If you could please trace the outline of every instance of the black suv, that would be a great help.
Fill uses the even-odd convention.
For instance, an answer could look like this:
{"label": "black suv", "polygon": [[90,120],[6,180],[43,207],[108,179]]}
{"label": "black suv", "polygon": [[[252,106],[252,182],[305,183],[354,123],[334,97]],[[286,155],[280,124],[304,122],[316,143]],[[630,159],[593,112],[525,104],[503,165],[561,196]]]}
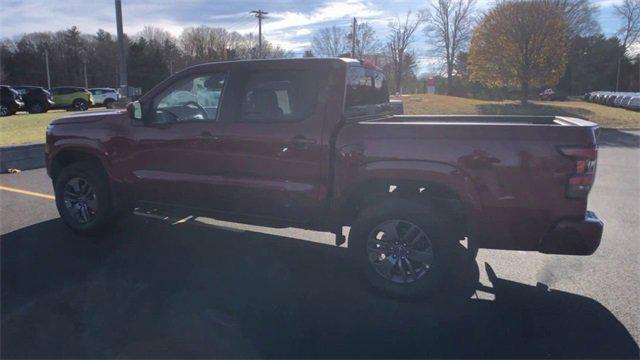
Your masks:
{"label": "black suv", "polygon": [[25,109],[30,113],[41,113],[46,112],[55,105],[52,99],[51,95],[48,91],[41,87],[33,86],[14,86],[13,89],[20,93],[21,96],[25,105]]}
{"label": "black suv", "polygon": [[19,93],[15,90],[8,86],[0,85],[0,116],[7,116],[15,114],[19,109],[23,108],[24,104]]}

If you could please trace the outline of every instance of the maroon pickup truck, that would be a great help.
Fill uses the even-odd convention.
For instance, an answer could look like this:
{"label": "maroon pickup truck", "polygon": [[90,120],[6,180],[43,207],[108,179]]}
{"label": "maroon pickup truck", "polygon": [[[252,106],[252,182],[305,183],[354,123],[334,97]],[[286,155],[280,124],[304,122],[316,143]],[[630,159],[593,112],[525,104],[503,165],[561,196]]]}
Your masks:
{"label": "maroon pickup truck", "polygon": [[274,227],[296,227],[336,233],[336,245],[343,244],[342,227],[350,226],[348,247],[373,285],[392,294],[408,296],[433,292],[461,241],[467,238],[466,252],[473,256],[478,248],[521,250],[557,254],[590,255],[598,248],[604,224],[587,207],[587,197],[594,180],[597,154],[597,125],[580,119],[546,116],[398,116],[398,103],[390,102],[384,74],[377,68],[352,59],[287,59],[212,63],[191,67],[165,80],[124,111],[99,112],[69,116],[53,121],[47,130],[46,148],[47,170],[54,183],[57,207],[63,220],[76,232],[95,234],[137,207]]}

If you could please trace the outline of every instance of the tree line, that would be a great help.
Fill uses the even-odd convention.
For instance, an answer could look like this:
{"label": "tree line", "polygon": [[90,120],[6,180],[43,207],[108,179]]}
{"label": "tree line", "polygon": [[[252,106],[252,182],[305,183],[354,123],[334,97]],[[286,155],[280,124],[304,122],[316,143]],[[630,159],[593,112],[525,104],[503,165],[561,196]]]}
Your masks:
{"label": "tree line", "polygon": [[[526,102],[532,91],[545,87],[553,87],[570,95],[595,90],[637,90],[640,85],[640,61],[629,54],[630,47],[637,42],[640,32],[640,0],[624,0],[615,10],[621,24],[619,33],[611,37],[604,36],[595,18],[597,7],[589,0],[500,0],[482,14],[477,8],[476,0],[431,0],[427,7],[417,12],[410,11],[389,21],[385,34],[379,36],[368,22],[358,22],[353,35],[351,26],[334,26],[316,30],[303,57],[352,56],[372,61],[382,68],[388,77],[391,92],[412,92],[425,90],[425,81],[417,75],[419,61],[428,61],[440,67],[438,91],[453,95],[487,98],[519,97]],[[82,34],[75,26],[63,31],[26,34],[14,39],[5,39],[0,42],[0,74],[2,83],[46,85],[45,52],[49,54],[52,85],[84,85],[84,64],[88,67],[87,75],[89,86],[117,86],[117,66],[115,37],[101,29],[95,34]],[[189,66],[205,62],[242,59],[293,57],[293,53],[264,40],[262,52],[257,48],[257,37],[253,34],[244,35],[216,27],[201,26],[185,28],[177,38],[160,28],[148,27],[126,39],[129,84],[147,90],[167,76]],[[420,32],[426,41],[418,40]]]}
{"label": "tree line", "polygon": [[[366,23],[358,25],[358,33],[366,34],[366,38],[358,39],[365,54],[357,52],[358,56],[373,59],[384,69],[391,81],[391,90],[396,92],[425,90],[425,82],[416,76],[416,48],[427,50],[422,53],[441,64],[437,91],[451,95],[498,99],[518,97],[526,102],[532,91],[551,86],[566,94],[579,94],[595,90],[640,91],[640,59],[629,54],[630,46],[639,40],[640,28],[640,0],[625,0],[614,8],[621,25],[615,36],[605,37],[595,18],[597,7],[589,0],[551,0],[497,1],[493,7],[484,13],[478,11],[475,0],[432,0],[428,7],[415,14],[411,12],[390,22],[386,38],[382,41],[377,40],[374,32]],[[351,34],[348,28],[331,27],[317,31],[312,40],[312,50],[319,56],[335,56],[348,49]],[[422,31],[426,40],[425,44],[416,44],[416,34]]]}
{"label": "tree line", "polygon": [[[118,80],[117,47],[115,36],[104,30],[98,30],[96,34],[82,34],[76,26],[65,30],[54,32],[39,32],[26,34],[13,39],[3,39],[0,43],[0,82],[4,84],[47,86],[46,64],[45,55],[48,54],[49,67],[52,86],[84,86],[84,68],[86,63],[88,87],[116,87]],[[264,39],[260,52],[257,36],[253,34],[243,35],[220,28],[204,26],[185,28],[179,37],[175,37],[163,29],[148,26],[132,37],[124,36],[126,52],[129,85],[139,87],[146,91],[168,76],[187,67],[207,62],[243,59],[291,57],[292,53]]]}

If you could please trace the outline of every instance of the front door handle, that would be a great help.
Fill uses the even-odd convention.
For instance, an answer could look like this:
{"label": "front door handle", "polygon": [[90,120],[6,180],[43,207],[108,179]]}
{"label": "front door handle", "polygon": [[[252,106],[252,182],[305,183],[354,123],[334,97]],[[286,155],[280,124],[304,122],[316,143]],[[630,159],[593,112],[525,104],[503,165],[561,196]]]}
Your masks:
{"label": "front door handle", "polygon": [[305,149],[309,147],[310,145],[314,145],[316,142],[315,140],[304,137],[306,136],[299,135],[294,137],[291,141],[293,145],[297,148]]}

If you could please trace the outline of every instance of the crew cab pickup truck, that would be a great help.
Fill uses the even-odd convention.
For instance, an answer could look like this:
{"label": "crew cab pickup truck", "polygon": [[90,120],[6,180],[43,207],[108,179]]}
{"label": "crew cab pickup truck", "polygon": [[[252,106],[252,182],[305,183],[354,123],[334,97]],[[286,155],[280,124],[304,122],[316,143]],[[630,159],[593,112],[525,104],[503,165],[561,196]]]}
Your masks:
{"label": "crew cab pickup truck", "polygon": [[275,227],[296,227],[336,233],[336,245],[343,244],[342,227],[350,227],[348,248],[372,285],[397,296],[412,296],[433,293],[464,238],[468,244],[461,250],[473,255],[478,248],[506,249],[557,254],[590,255],[598,248],[604,224],[587,207],[587,197],[595,178],[598,125],[575,118],[544,116],[404,116],[395,114],[399,106],[390,102],[385,77],[377,67],[351,59],[288,59],[223,62],[193,66],[167,79],[124,110],[73,115],[53,121],[47,130],[46,149],[47,170],[54,183],[57,207],[63,220],[76,232],[95,234],[138,207]]}

